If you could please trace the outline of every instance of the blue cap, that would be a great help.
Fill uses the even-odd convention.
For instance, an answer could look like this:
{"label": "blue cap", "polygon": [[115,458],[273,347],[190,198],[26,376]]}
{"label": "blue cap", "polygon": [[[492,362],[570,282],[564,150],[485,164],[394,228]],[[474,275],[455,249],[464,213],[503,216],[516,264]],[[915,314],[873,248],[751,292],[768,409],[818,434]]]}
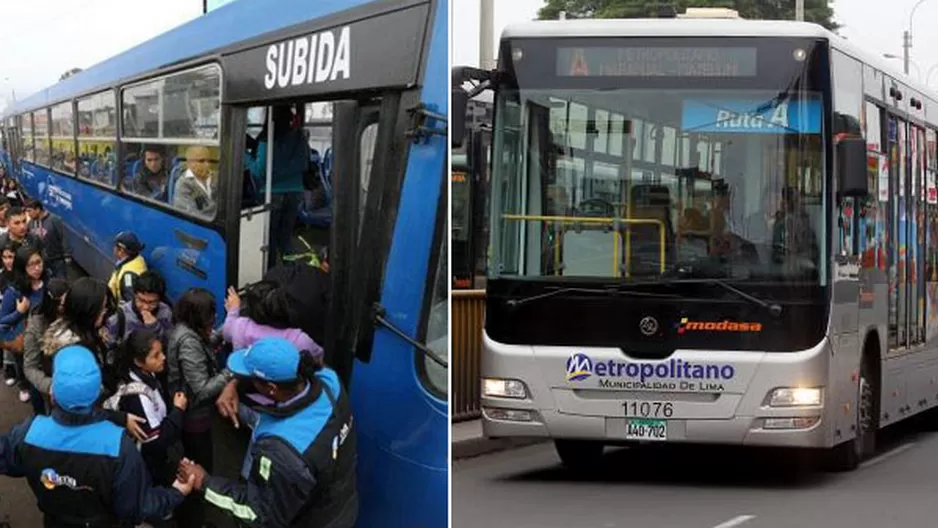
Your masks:
{"label": "blue cap", "polygon": [[228,368],[237,376],[257,379],[276,383],[293,381],[298,378],[298,370],[300,359],[300,353],[296,346],[289,341],[281,338],[264,338],[257,341],[248,348],[233,352],[228,359]]}
{"label": "blue cap", "polygon": [[79,413],[90,412],[101,393],[101,371],[93,354],[86,347],[79,345],[70,345],[58,351],[55,355],[53,361],[53,371],[51,391],[57,405],[67,411]]}

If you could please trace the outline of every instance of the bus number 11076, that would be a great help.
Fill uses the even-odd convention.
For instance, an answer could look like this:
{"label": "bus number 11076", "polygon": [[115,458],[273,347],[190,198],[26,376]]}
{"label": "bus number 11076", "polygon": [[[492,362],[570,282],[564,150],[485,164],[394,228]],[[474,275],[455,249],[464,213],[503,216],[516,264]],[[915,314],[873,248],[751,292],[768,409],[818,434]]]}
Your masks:
{"label": "bus number 11076", "polygon": [[669,402],[641,401],[625,401],[623,405],[625,417],[656,418],[671,418],[673,415],[673,403]]}

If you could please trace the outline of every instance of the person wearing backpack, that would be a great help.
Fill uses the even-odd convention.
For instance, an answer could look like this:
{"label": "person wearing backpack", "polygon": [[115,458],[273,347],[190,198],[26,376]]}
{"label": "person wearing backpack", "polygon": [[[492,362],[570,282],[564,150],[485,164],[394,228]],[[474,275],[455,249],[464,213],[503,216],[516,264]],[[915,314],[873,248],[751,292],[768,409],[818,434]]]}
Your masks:
{"label": "person wearing backpack", "polygon": [[133,283],[133,300],[121,302],[116,312],[108,318],[105,327],[104,343],[107,348],[112,351],[119,349],[124,340],[135,330],[144,329],[154,331],[160,340],[166,345],[169,334],[173,327],[172,316],[172,309],[163,300],[165,296],[165,281],[156,271],[148,270],[140,275]]}
{"label": "person wearing backpack", "polygon": [[[165,369],[166,359],[162,341],[156,331],[139,329],[131,332],[124,341],[117,362],[117,371],[120,378],[117,392],[103,403],[104,409],[125,412],[147,417],[142,427],[146,437],[140,445],[140,453],[156,486],[170,486],[173,479],[174,469],[169,463],[169,449],[181,439],[183,418],[188,402],[185,392],[175,392],[172,407],[168,407],[166,393],[158,378]],[[155,526],[162,526],[159,520],[148,520]]]}

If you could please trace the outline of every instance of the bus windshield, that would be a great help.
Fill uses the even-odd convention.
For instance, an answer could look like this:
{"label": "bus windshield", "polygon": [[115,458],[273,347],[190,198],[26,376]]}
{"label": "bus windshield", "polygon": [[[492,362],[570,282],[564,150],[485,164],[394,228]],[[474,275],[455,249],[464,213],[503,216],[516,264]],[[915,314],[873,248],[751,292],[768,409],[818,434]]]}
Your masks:
{"label": "bus windshield", "polygon": [[[823,88],[802,81],[807,67],[794,68],[787,81],[772,87],[730,79],[725,83],[667,76],[700,73],[685,69],[678,52],[657,57],[652,67],[633,59],[635,51],[618,51],[616,83],[609,83],[610,60],[597,65],[590,48],[572,48],[559,45],[557,54],[575,57],[557,59],[556,86],[517,65],[497,93],[492,198],[492,277],[561,277],[643,281],[690,276],[825,284],[825,200],[826,176]],[[581,77],[571,84],[565,65],[583,69]],[[726,64],[695,65],[708,73]],[[603,47],[606,56],[618,50]]]}

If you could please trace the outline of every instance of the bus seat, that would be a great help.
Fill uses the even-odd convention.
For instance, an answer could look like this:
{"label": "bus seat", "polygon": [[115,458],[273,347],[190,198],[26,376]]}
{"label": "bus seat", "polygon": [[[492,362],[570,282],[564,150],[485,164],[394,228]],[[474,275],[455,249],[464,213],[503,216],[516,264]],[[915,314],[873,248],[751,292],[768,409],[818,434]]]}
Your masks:
{"label": "bus seat", "polygon": [[173,202],[173,198],[176,182],[181,175],[186,170],[186,165],[183,158],[177,157],[172,161],[174,161],[167,184],[167,192],[168,200],[170,204]]}

